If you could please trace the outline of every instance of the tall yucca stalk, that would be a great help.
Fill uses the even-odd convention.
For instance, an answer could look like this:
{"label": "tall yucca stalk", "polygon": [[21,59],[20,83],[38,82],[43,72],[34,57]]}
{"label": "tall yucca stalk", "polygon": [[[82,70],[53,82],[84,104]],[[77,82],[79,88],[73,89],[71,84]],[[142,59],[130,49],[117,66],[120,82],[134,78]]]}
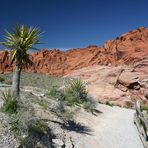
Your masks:
{"label": "tall yucca stalk", "polygon": [[8,48],[12,50],[11,62],[15,62],[15,67],[13,73],[12,88],[12,92],[14,96],[14,97],[18,98],[19,97],[20,89],[20,80],[21,72],[23,68],[27,68],[33,64],[28,53],[26,52],[30,49],[34,47],[33,46],[36,44],[39,44],[40,38],[41,33],[39,29],[34,27],[28,27],[24,25],[18,26],[20,25],[16,25],[10,32],[6,30],[5,33],[4,40],[5,41],[0,44],[4,45],[7,49]]}

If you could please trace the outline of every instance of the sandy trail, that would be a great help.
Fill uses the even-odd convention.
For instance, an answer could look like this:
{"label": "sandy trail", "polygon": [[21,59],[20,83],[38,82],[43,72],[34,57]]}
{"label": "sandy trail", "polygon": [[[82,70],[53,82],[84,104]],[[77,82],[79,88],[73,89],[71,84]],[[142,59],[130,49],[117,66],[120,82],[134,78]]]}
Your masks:
{"label": "sandy trail", "polygon": [[[102,148],[143,148],[143,145],[138,134],[136,127],[133,122],[133,118],[134,110],[116,107],[111,107],[106,105],[98,104],[98,109],[104,113],[100,113],[97,117],[93,117],[88,115],[85,116],[85,119],[83,118],[83,122],[87,122],[86,123],[92,130],[92,135],[87,135],[80,136],[79,142],[75,143],[76,148]],[[84,117],[84,113],[82,116],[82,113],[79,117],[81,118]]]}

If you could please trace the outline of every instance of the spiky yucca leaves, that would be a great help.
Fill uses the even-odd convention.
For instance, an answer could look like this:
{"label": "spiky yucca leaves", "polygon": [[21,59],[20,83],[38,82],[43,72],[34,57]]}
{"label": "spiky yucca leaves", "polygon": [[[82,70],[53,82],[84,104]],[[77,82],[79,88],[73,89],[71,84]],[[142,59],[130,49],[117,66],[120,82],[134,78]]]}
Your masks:
{"label": "spiky yucca leaves", "polygon": [[0,98],[2,98],[4,102],[2,108],[1,108],[3,112],[10,113],[11,114],[16,113],[16,112],[18,108],[18,104],[16,100],[15,100],[11,94],[11,92],[9,89],[1,92],[2,97]]}
{"label": "spiky yucca leaves", "polygon": [[29,57],[29,54],[27,53],[28,49],[35,49],[32,47],[36,44],[39,44],[40,38],[41,33],[39,29],[34,27],[28,27],[24,25],[21,26],[17,25],[11,30],[13,31],[10,32],[6,30],[5,31],[4,42],[2,42],[2,46],[3,45],[8,48],[12,49],[12,55],[11,60],[16,62],[18,64],[19,68],[31,66],[32,62]]}
{"label": "spiky yucca leaves", "polygon": [[20,87],[20,79],[21,71],[23,68],[27,68],[31,65],[33,64],[27,51],[32,48],[33,50],[33,46],[40,43],[40,36],[41,34],[39,29],[34,27],[30,27],[28,28],[27,26],[23,25],[22,26],[16,25],[10,32],[6,30],[5,32],[6,32],[4,39],[4,42],[0,43],[3,45],[7,48],[9,48],[13,51],[12,52],[11,62],[15,61],[15,65],[16,64],[13,76],[12,92],[15,97],[17,98],[19,97]]}
{"label": "spiky yucca leaves", "polygon": [[78,79],[76,80],[74,80],[69,83],[70,84],[69,91],[72,92],[75,97],[79,99],[79,101],[83,101],[81,102],[86,101],[88,93],[86,89],[86,87],[85,83]]}

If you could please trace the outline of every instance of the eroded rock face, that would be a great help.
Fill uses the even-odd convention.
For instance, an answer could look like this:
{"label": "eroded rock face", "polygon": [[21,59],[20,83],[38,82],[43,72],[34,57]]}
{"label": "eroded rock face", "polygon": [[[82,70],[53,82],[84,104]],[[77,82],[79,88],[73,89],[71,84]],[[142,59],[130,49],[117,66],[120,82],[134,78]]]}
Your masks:
{"label": "eroded rock face", "polygon": [[[141,27],[137,29],[129,32],[113,40],[110,40],[105,43],[103,47],[98,47],[95,45],[89,46],[85,48],[72,49],[65,51],[61,51],[57,49],[49,50],[45,50],[45,49],[38,52],[32,53],[31,57],[34,63],[34,66],[29,69],[24,71],[39,73],[42,73],[50,75],[58,76],[62,76],[71,72],[75,70],[94,65],[119,65],[123,64],[130,65],[135,65],[134,70],[138,72],[139,71],[143,71],[143,73],[147,73],[148,69],[148,29],[143,27]],[[0,73],[4,73],[11,72],[14,64],[12,66],[9,61],[10,55],[10,54],[7,50],[0,52]]]}
{"label": "eroded rock face", "polygon": [[87,88],[90,94],[96,98],[97,98],[99,102],[105,103],[110,102],[110,104],[131,107],[134,105],[135,100],[142,100],[144,103],[148,103],[147,95],[148,93],[148,74],[144,74],[141,72],[135,72],[128,66],[111,66],[113,67],[107,66],[92,66],[85,68],[78,70],[77,70],[66,76],[67,77],[79,78],[87,82]]}
{"label": "eroded rock face", "polygon": [[128,64],[133,64],[138,61],[142,60],[143,58],[148,56],[148,49],[147,51],[148,45],[148,29],[144,27],[137,28],[139,29],[134,30],[122,35],[114,40],[107,41],[104,45],[103,48],[107,51],[109,51],[115,56],[112,58],[116,59],[116,63],[119,64],[123,63]]}

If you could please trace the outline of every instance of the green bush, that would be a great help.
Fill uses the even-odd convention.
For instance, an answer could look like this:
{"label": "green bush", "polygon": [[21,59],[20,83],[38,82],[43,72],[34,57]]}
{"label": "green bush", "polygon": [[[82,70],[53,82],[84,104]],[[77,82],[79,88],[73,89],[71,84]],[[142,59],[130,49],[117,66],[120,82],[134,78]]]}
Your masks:
{"label": "green bush", "polygon": [[42,100],[36,100],[38,99],[32,101],[32,102],[39,105],[46,110],[48,109],[48,104]]}
{"label": "green bush", "polygon": [[28,136],[25,137],[20,139],[20,143],[22,148],[31,148],[35,147],[35,142],[33,138]]}
{"label": "green bush", "polygon": [[2,98],[4,102],[2,107],[2,111],[8,113],[12,114],[17,112],[18,106],[18,102],[17,101],[12,95],[10,90],[6,90],[8,91],[2,92]]}
{"label": "green bush", "polygon": [[64,91],[63,90],[59,90],[56,86],[54,86],[50,89],[49,93],[47,93],[48,96],[56,99],[63,100],[64,100],[65,96]]}
{"label": "green bush", "polygon": [[46,122],[40,119],[41,120],[37,120],[33,123],[32,124],[30,127],[30,130],[36,133],[37,134],[42,135],[46,133],[48,129],[48,126]]}
{"label": "green bush", "polygon": [[93,112],[95,108],[96,110],[96,102],[92,100],[94,99],[90,98],[88,101],[83,103],[83,107],[86,111],[94,113]]}
{"label": "green bush", "polygon": [[0,81],[1,83],[5,81],[6,80],[2,77],[0,77]]}
{"label": "green bush", "polygon": [[88,94],[86,90],[85,84],[80,80],[73,80],[69,82],[69,84],[65,90],[62,96],[64,98],[62,98],[65,102],[67,105],[71,106],[76,105],[80,105],[84,102],[87,102],[88,98]]}
{"label": "green bush", "polygon": [[54,85],[50,90],[48,94],[48,95],[52,97],[56,97],[57,93],[57,89]]}
{"label": "green bush", "polygon": [[18,114],[12,114],[14,115],[10,117],[10,123],[11,127],[10,130],[14,135],[16,138],[20,137],[22,133],[22,127],[23,129],[21,121],[19,118]]}
{"label": "green bush", "polygon": [[76,105],[80,106],[78,105],[82,104],[80,99],[79,101],[79,98],[73,94],[73,92],[68,90],[68,92],[67,90],[64,94],[64,100],[66,104],[66,105],[71,106]]}
{"label": "green bush", "polygon": [[58,89],[55,87],[54,86],[52,87],[47,95],[50,97],[51,97],[61,100],[59,101],[63,101],[66,105],[71,106],[81,106],[88,111],[90,111],[91,112],[94,108],[95,110],[95,102],[91,100],[93,99],[88,95],[88,92],[87,92],[85,83],[80,80],[77,79],[70,81],[67,86],[63,89]]}

